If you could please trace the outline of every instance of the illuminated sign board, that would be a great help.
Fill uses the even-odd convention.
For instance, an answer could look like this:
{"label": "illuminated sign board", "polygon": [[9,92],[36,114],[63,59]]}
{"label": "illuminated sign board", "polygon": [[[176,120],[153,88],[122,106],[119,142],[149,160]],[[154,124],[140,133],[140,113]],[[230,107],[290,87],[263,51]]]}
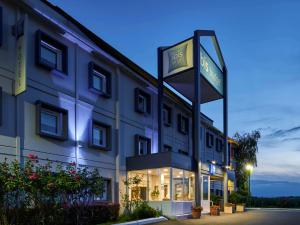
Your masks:
{"label": "illuminated sign board", "polygon": [[[189,39],[176,45],[166,49],[163,52],[163,78],[167,78],[170,76],[175,75],[193,68],[193,39]],[[200,48],[200,72],[205,79],[216,89],[219,94],[223,95],[223,76],[222,72],[215,62],[214,62],[202,45]]]}
{"label": "illuminated sign board", "polygon": [[24,18],[19,20],[16,25],[17,47],[16,71],[15,90],[15,95],[18,95],[26,91],[27,70],[27,20],[27,16],[26,14]]}

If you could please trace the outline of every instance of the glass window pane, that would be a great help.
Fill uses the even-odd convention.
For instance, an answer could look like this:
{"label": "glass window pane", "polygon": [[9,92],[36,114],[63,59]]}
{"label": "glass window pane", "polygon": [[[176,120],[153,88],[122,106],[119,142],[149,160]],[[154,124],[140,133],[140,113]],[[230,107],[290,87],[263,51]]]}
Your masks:
{"label": "glass window pane", "polygon": [[62,70],[62,51],[59,49],[55,47],[44,41],[42,41],[41,44],[41,58],[52,64],[58,70]]}
{"label": "glass window pane", "polygon": [[47,111],[42,111],[41,114],[41,131],[44,132],[52,134],[58,134],[58,115],[56,113],[52,113]]}
{"label": "glass window pane", "polygon": [[129,190],[129,199],[132,200],[140,199],[141,200],[147,200],[147,175],[148,171],[146,170],[140,170],[136,171],[132,171],[128,172],[128,181],[132,181],[133,178],[137,178],[142,180],[141,181],[138,185],[136,184],[130,184],[128,188]]}
{"label": "glass window pane", "polygon": [[105,147],[106,145],[106,128],[104,127],[99,126],[95,125],[93,127],[93,144],[98,146]]}
{"label": "glass window pane", "polygon": [[143,139],[140,139],[139,142],[139,155],[146,155],[148,151],[147,146],[148,145],[147,140]]}
{"label": "glass window pane", "polygon": [[94,73],[93,78],[93,88],[94,88],[99,91],[106,93],[106,76],[105,76],[97,71],[95,70],[92,72]]}
{"label": "glass window pane", "polygon": [[203,176],[202,180],[203,178],[203,200],[208,200],[208,199],[209,195],[208,197],[209,189],[208,191],[209,185],[208,180],[208,176]]}
{"label": "glass window pane", "polygon": [[184,171],[184,196],[185,200],[194,200],[195,188],[195,176],[193,172],[188,171]]}
{"label": "glass window pane", "polygon": [[184,192],[183,175],[183,170],[173,168],[175,169],[171,170],[173,171],[173,198],[176,202],[176,200],[182,201],[183,199]]}
{"label": "glass window pane", "polygon": [[146,106],[147,105],[146,102],[146,98],[144,96],[140,95],[138,97],[138,107],[140,111],[145,112],[147,111]]}

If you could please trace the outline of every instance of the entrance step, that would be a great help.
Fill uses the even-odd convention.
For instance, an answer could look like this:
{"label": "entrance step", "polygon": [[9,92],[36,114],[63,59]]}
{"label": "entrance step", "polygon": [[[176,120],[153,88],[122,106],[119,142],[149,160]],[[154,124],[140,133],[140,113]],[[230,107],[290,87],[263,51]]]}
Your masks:
{"label": "entrance step", "polygon": [[191,218],[191,214],[183,214],[179,215],[176,215],[175,218],[179,220],[191,219],[189,218]]}

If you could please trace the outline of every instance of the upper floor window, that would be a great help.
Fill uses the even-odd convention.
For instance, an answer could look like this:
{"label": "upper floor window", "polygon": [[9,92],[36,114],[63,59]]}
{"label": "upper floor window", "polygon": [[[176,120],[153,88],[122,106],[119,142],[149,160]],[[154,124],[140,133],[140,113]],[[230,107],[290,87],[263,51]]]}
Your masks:
{"label": "upper floor window", "polygon": [[91,142],[91,146],[94,147],[98,148],[102,150],[110,150],[110,126],[96,121],[93,121],[92,127]]}
{"label": "upper floor window", "polygon": [[64,109],[39,101],[37,103],[37,131],[39,135],[58,139],[62,140],[66,140],[67,139],[68,127],[68,111]]}
{"label": "upper floor window", "polygon": [[67,74],[67,47],[53,38],[47,35],[43,32],[39,30],[36,33],[36,63],[41,66],[42,66],[47,69],[52,70],[56,70],[61,72],[65,74]]}
{"label": "upper floor window", "polygon": [[223,149],[223,140],[222,139],[216,138],[216,151],[221,152]]}
{"label": "upper floor window", "polygon": [[171,152],[172,150],[172,146],[168,145],[165,144],[163,147],[163,152]]}
{"label": "upper floor window", "polygon": [[188,134],[189,126],[189,122],[188,118],[182,115],[183,114],[178,114],[178,131],[184,134]]}
{"label": "upper floor window", "polygon": [[143,136],[137,135],[135,136],[136,148],[136,155],[144,155],[151,154],[151,139],[148,138]]}
{"label": "upper floor window", "polygon": [[213,147],[214,143],[214,137],[212,133],[208,132],[206,132],[206,146],[210,148]]}
{"label": "upper floor window", "polygon": [[136,112],[142,113],[145,114],[150,114],[151,112],[151,98],[150,94],[149,94],[142,90],[138,88],[136,88],[135,91],[135,108]]}
{"label": "upper floor window", "polygon": [[165,126],[170,126],[172,122],[172,111],[171,107],[170,107],[166,105],[164,105],[163,108],[163,122]]}
{"label": "upper floor window", "polygon": [[110,97],[111,95],[111,76],[110,72],[109,72],[97,65],[92,62],[90,62],[89,65],[89,88],[97,93],[102,95],[106,97]]}

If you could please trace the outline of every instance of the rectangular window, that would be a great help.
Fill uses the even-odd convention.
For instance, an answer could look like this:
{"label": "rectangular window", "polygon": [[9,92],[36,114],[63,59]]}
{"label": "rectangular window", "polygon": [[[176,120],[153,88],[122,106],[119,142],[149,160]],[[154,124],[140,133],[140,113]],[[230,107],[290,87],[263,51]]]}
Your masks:
{"label": "rectangular window", "polygon": [[206,145],[208,148],[212,148],[214,144],[214,135],[209,132],[206,132]]}
{"label": "rectangular window", "polygon": [[182,115],[183,114],[178,114],[178,131],[182,133],[183,134],[188,134],[189,126],[189,122],[188,118]]}
{"label": "rectangular window", "polygon": [[216,151],[221,152],[223,151],[223,140],[218,138],[216,138]]}
{"label": "rectangular window", "polygon": [[163,153],[164,152],[171,152],[172,150],[172,146],[168,145],[164,145]]}
{"label": "rectangular window", "polygon": [[111,97],[111,73],[107,71],[101,67],[92,62],[90,62],[89,65],[89,89],[103,96],[108,98]]}
{"label": "rectangular window", "polygon": [[90,146],[96,148],[107,151],[110,150],[111,141],[110,136],[110,126],[97,121],[93,121],[92,126],[91,138],[90,142]]}
{"label": "rectangular window", "polygon": [[95,197],[95,200],[98,201],[109,201],[113,200],[111,198],[111,190],[112,192],[111,187],[112,189],[111,184],[111,179],[104,178],[103,181],[103,193],[99,196]]}
{"label": "rectangular window", "polygon": [[39,30],[36,33],[36,63],[41,66],[42,66],[47,69],[52,70],[56,70],[61,72],[65,74],[67,74],[67,47],[61,43]]}
{"label": "rectangular window", "polygon": [[142,90],[138,88],[136,88],[135,91],[135,111],[139,113],[146,114],[150,114],[151,112],[151,95]]}
{"label": "rectangular window", "polygon": [[53,138],[61,140],[66,140],[68,135],[68,111],[64,109],[45,103],[38,101],[36,105],[37,105],[37,132],[40,136],[44,136]]}
{"label": "rectangular window", "polygon": [[171,107],[170,107],[166,105],[164,105],[163,108],[163,122],[165,126],[170,126],[172,122],[172,111]]}
{"label": "rectangular window", "polygon": [[136,155],[144,155],[151,154],[151,139],[149,139],[149,138],[138,135],[135,136],[136,148]]}

